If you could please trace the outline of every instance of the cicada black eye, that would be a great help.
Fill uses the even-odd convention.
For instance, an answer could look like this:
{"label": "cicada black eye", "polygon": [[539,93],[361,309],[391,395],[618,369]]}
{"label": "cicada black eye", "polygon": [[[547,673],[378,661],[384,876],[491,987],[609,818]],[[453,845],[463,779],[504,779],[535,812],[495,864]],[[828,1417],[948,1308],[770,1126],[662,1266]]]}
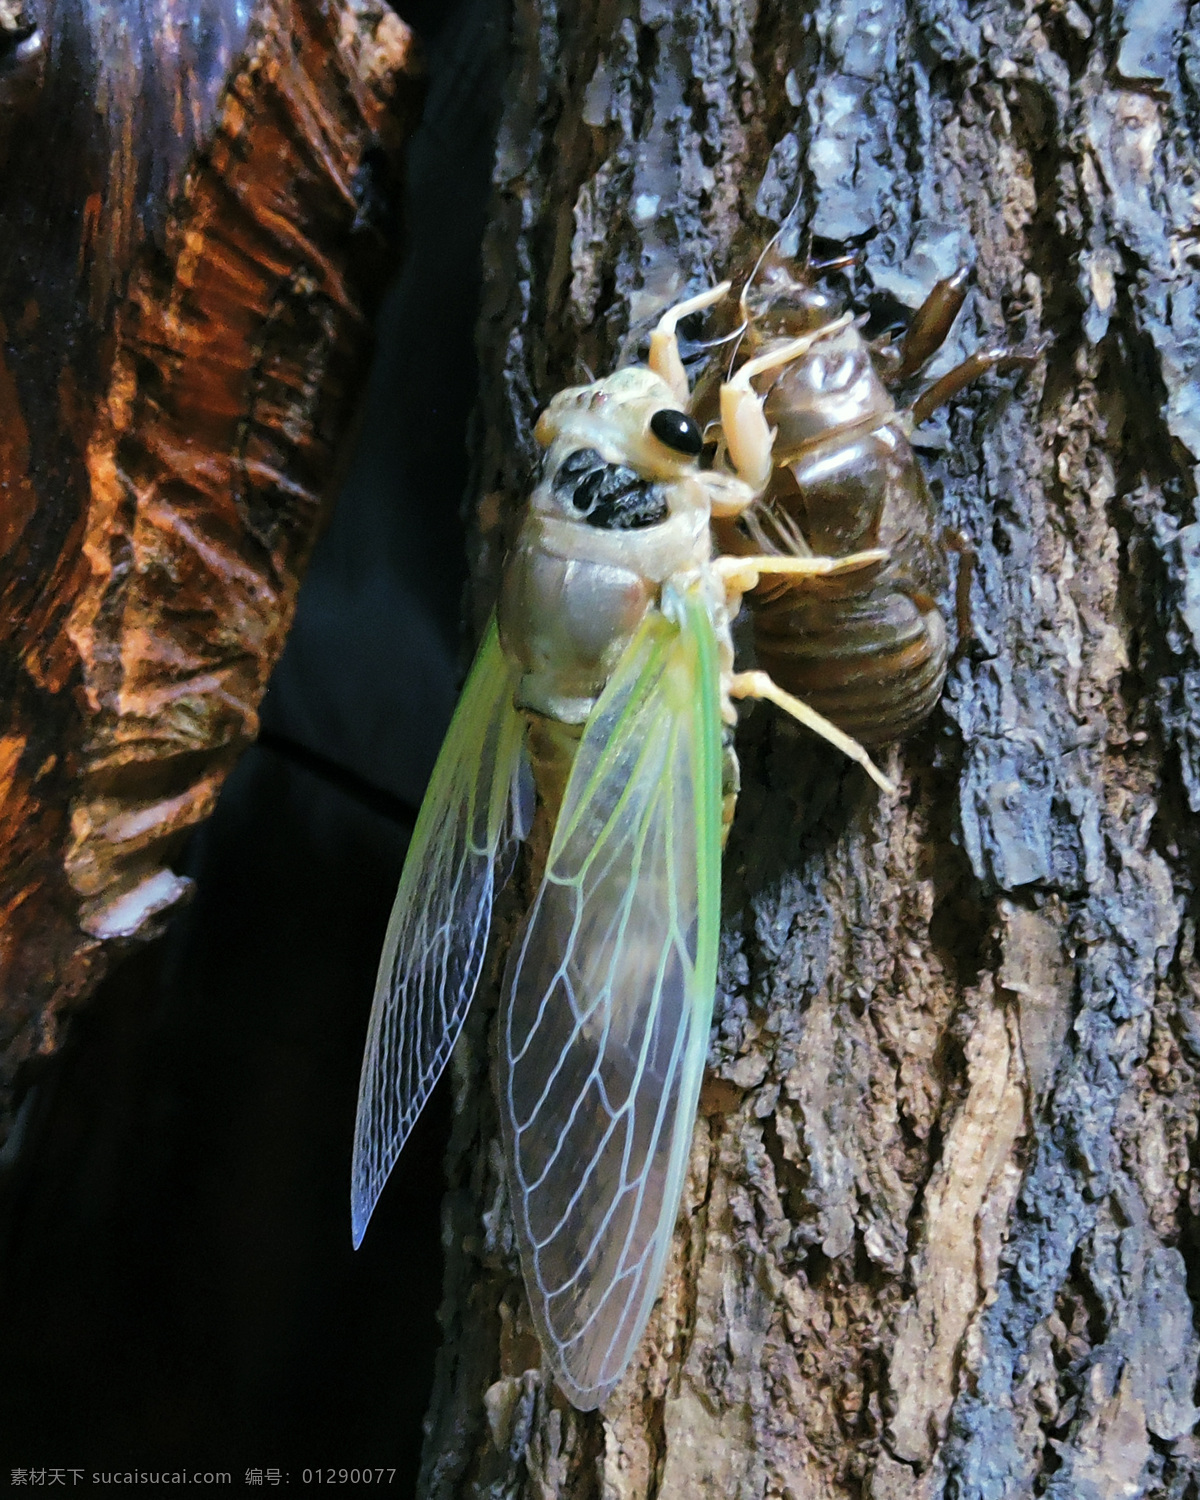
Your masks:
{"label": "cicada black eye", "polygon": [[664,445],[675,451],[691,457],[699,456],[703,447],[703,437],[700,429],[691,416],[678,410],[662,409],[654,414],[650,423],[651,430]]}

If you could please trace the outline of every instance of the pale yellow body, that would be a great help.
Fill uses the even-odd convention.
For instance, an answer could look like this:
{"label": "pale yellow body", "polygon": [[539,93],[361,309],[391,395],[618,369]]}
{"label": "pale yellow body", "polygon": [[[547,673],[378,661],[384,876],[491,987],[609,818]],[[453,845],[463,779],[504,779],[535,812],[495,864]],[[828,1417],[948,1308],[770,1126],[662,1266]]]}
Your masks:
{"label": "pale yellow body", "polygon": [[[658,607],[666,583],[703,588],[719,645],[723,718],[734,722],[733,698],[767,697],[857,761],[886,789],[891,787],[858,744],[758,672],[735,673],[729,622],[762,573],[814,576],[869,567],[885,555],[874,550],[840,558],[712,557],[711,518],[737,516],[755,501],[771,474],[773,437],[750,377],[796,358],[840,323],[791,342],[744,366],[721,390],[723,441],[734,473],[700,469],[696,454],[677,452],[656,436],[651,423],[660,412],[686,412],[690,397],[673,330],[678,319],[725,296],[727,284],[668,311],[652,337],[649,366],[630,366],[587,386],[570,388],[557,394],[539,420],[535,435],[546,450],[542,478],[533,490],[519,536],[506,562],[497,611],[504,652],[521,668],[517,707],[565,726],[582,726],[648,609]],[[583,453],[596,455],[596,471],[628,473],[627,488],[648,503],[662,503],[663,519],[631,529],[606,529],[579,517],[570,483],[563,482],[566,461]]]}

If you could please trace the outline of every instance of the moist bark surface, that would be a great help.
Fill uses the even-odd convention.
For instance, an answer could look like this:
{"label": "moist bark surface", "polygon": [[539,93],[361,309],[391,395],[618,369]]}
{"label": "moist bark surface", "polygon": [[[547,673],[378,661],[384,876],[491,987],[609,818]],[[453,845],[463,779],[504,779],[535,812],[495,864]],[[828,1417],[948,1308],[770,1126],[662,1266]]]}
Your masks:
{"label": "moist bark surface", "polygon": [[1047,6],[853,0],[556,5],[517,0],[485,270],[473,560],[477,627],[487,615],[535,458],[532,421],[555,391],[638,355],[660,310],[750,261],[782,226],[787,249],[857,249],[841,287],[849,306],[882,322],[915,310],[937,281],[969,263],[974,287],[934,375],[983,344],[1048,340],[1033,373],[986,378],[919,430],[916,443],[947,525],[965,531],[978,555],[970,595],[975,638],[955,655],[941,704],[921,731],[882,757],[902,792],[888,801],[826,747],[757,707],[738,730],[743,790],[724,866],[722,957],[709,1067],[671,1263],[641,1354],[602,1413],[576,1414],[542,1375],[517,1268],[488,1077],[493,1009],[477,1003],[457,1060],[441,1352],[421,1487],[427,1497],[730,1497],[1182,1497],[1197,1492],[1195,1164],[1197,1120],[1196,810],[1200,809],[1200,580],[1197,218],[1200,12],[1184,3]]}

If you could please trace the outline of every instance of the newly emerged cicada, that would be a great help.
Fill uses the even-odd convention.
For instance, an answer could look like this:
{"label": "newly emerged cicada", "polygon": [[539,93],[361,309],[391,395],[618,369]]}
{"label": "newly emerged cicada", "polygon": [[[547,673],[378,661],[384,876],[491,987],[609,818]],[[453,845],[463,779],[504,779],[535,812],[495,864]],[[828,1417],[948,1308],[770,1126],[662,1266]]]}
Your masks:
{"label": "newly emerged cicada", "polygon": [[744,514],[771,475],[771,433],[750,380],[801,357],[842,325],[830,323],[746,363],[720,394],[730,473],[706,470],[675,334],[676,322],[724,297],[728,283],[671,309],[653,332],[648,362],[557,394],[536,424],[545,459],[516,544],[505,564],[498,610],[474,663],[422,805],[386,937],[362,1070],[353,1165],[353,1239],[358,1245],[386,1177],[452,1049],[481,973],[494,899],[531,824],[533,782],[555,823],[540,888],[506,965],[498,1027],[497,1078],[507,1180],[525,1284],[544,1352],[562,1390],[582,1410],[600,1405],[634,1356],[657,1294],[681,1196],[705,1059],[716,976],[721,848],[732,801],[728,734],[735,698],[767,697],[854,757],[887,788],[862,748],[758,672],[734,672],[729,618],[764,571],[800,579],[850,574],[885,561],[878,548],[839,558],[713,557],[710,521]]}
{"label": "newly emerged cicada", "polygon": [[[948,586],[947,548],[970,550],[942,525],[911,442],[913,430],[961,389],[987,371],[1030,367],[1041,348],[979,350],[900,408],[892,393],[914,377],[943,344],[966,296],[967,272],[962,269],[935,286],[899,341],[867,341],[857,323],[838,316],[835,300],[817,284],[813,269],[841,268],[852,256],[815,268],[799,268],[769,247],[748,279],[737,304],[741,330],[738,356],[753,362],[800,336],[826,330],[805,355],[771,368],[756,380],[767,422],[774,429],[773,468],[758,503],[737,518],[716,518],[716,535],[728,553],[841,556],[878,548],[884,556],[874,567],[831,575],[799,587],[784,575],[767,576],[749,596],[757,661],[778,682],[867,746],[896,740],[914,729],[938,703],[947,668],[950,641],[939,603]],[[969,568],[959,566],[959,634],[966,628]]]}

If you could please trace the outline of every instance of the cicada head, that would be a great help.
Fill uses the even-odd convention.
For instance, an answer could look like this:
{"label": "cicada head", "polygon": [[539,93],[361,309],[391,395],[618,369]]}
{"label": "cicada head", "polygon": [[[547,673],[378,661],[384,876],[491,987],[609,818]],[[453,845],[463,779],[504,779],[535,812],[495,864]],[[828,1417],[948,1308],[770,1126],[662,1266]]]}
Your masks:
{"label": "cicada head", "polygon": [[533,509],[607,530],[632,530],[653,525],[685,512],[707,510],[707,493],[698,475],[703,440],[699,427],[687,411],[680,410],[668,384],[651,369],[635,364],[589,385],[568,388],[555,396],[538,421],[534,437],[547,449],[541,481],[532,496]]}
{"label": "cicada head", "polygon": [[794,338],[821,328],[835,319],[840,310],[837,300],[813,282],[806,268],[787,258],[772,245],[762,256],[740,294],[739,303],[742,319],[746,325],[752,353],[773,338]]}

